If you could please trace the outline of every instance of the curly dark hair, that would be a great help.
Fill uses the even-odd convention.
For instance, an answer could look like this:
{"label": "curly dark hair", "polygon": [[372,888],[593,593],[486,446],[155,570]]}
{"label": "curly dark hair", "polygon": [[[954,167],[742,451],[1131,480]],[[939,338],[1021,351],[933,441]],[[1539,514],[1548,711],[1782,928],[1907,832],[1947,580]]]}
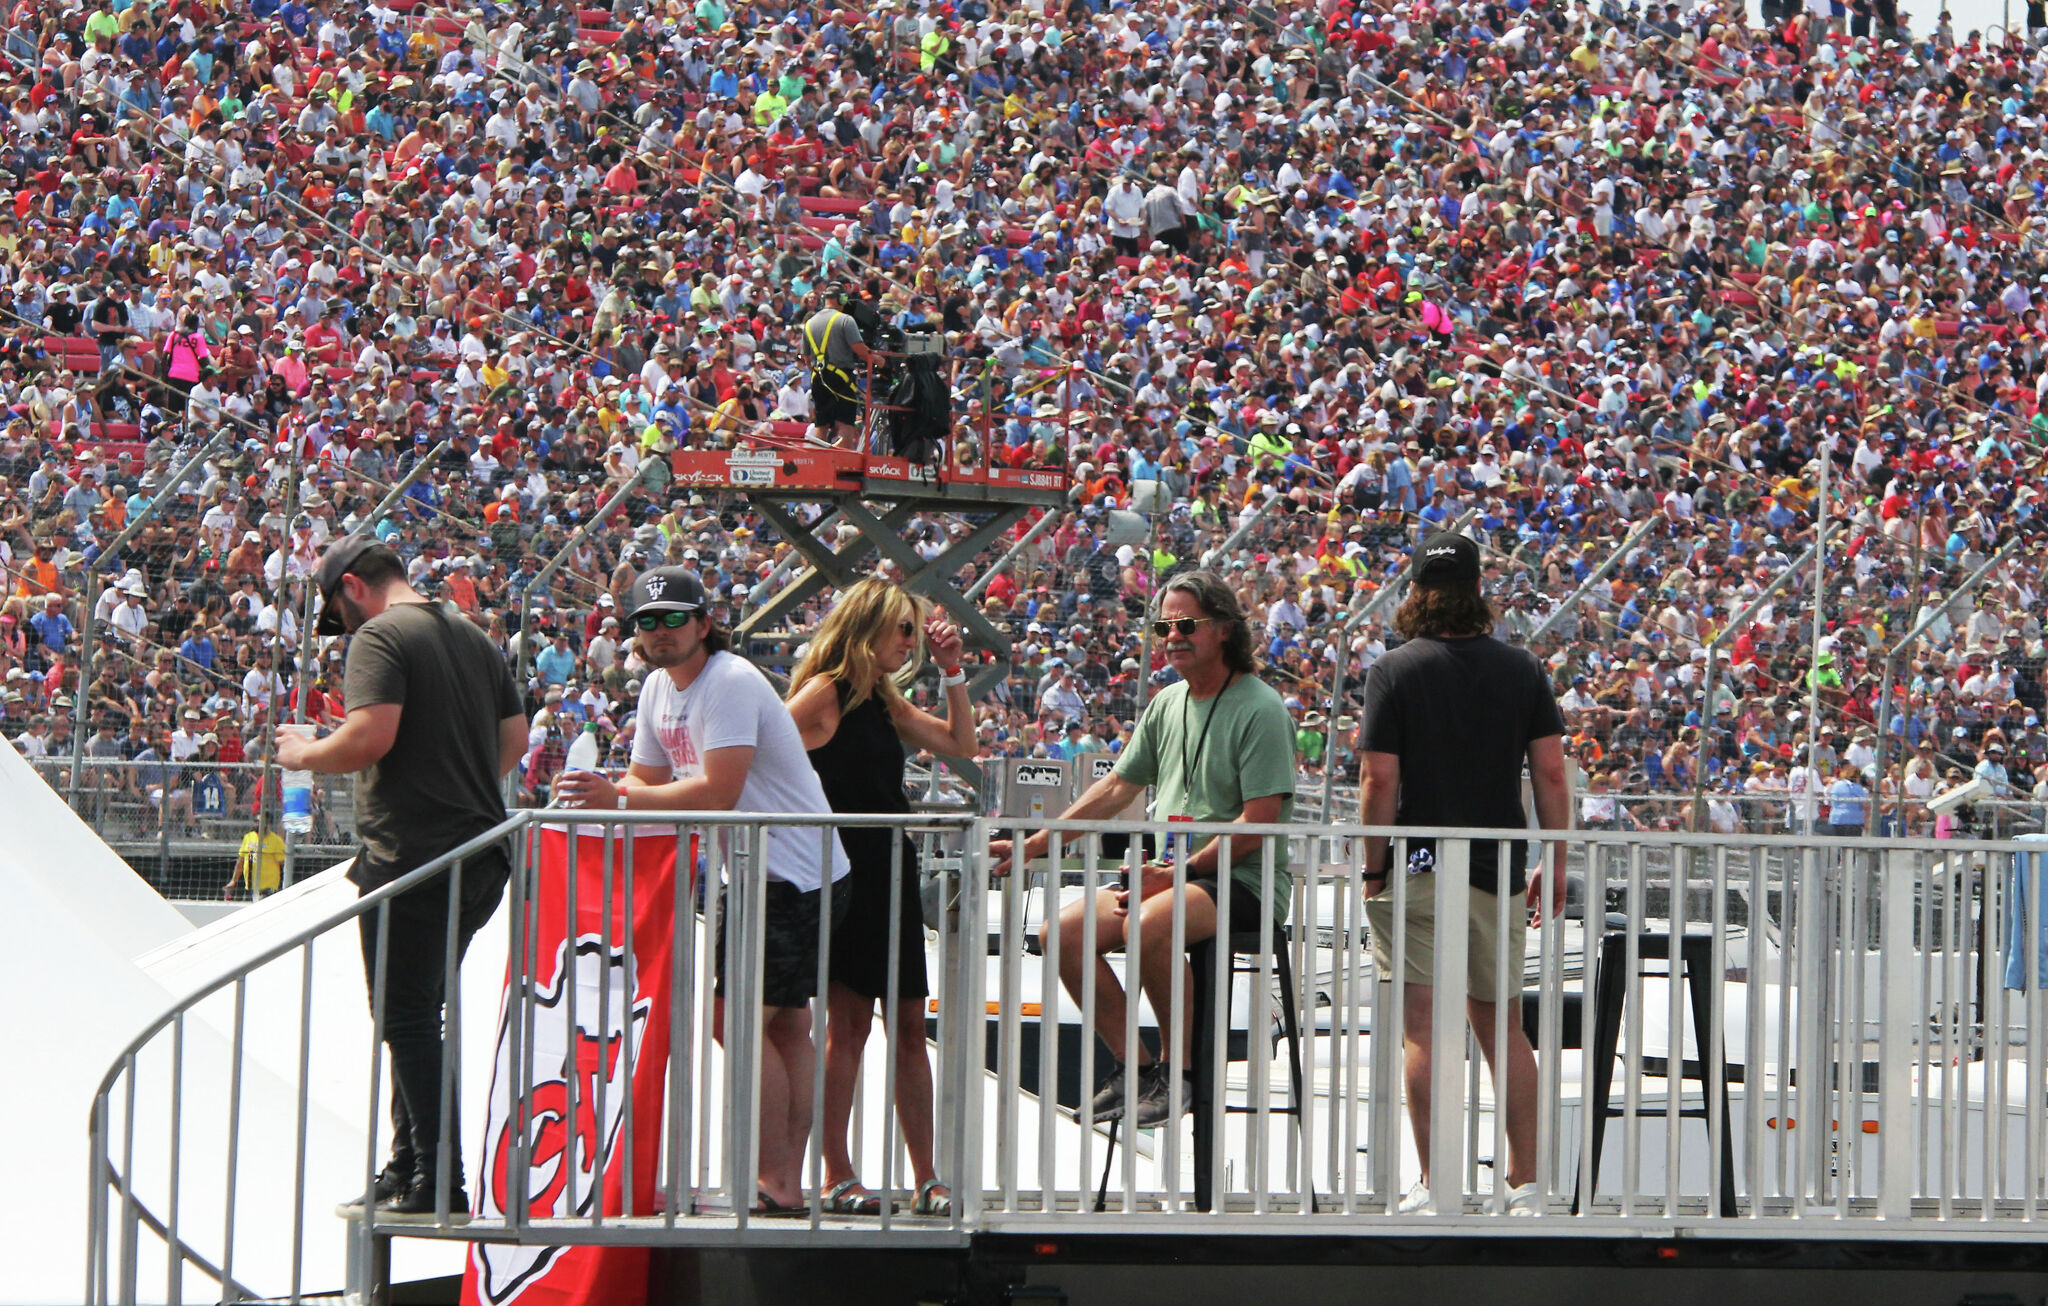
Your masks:
{"label": "curly dark hair", "polygon": [[1491,634],[1497,618],[1493,606],[1474,583],[1468,580],[1447,585],[1413,584],[1394,615],[1394,628],[1405,639],[1427,637],[1445,639],[1467,638]]}
{"label": "curly dark hair", "polygon": [[1155,607],[1155,613],[1168,594],[1178,591],[1191,595],[1205,615],[1229,627],[1222,648],[1224,662],[1233,673],[1256,674],[1258,666],[1248,622],[1235,594],[1221,577],[1212,571],[1193,569],[1176,574],[1161,587]]}

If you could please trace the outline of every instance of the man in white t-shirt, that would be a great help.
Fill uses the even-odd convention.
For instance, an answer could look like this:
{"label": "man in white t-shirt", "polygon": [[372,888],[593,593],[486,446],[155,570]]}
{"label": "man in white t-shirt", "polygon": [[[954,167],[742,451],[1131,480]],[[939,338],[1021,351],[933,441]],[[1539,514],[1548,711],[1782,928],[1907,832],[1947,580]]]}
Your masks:
{"label": "man in white t-shirt", "polygon": [[[638,654],[650,669],[641,692],[629,775],[618,785],[596,772],[568,772],[556,782],[558,801],[599,809],[829,814],[830,806],[786,706],[760,671],[728,648],[728,637],[708,616],[709,599],[698,576],[682,567],[661,567],[643,574],[633,585],[629,602]],[[823,885],[831,883],[829,911],[836,924],[848,901],[848,863],[836,830],[814,825],[769,827],[755,861],[767,874],[762,996],[766,1009],[760,1073],[759,1215],[802,1210],[801,1168],[812,1111],[813,1051],[809,1002],[820,990],[816,973]],[[719,939],[719,999],[714,1008],[714,1035],[723,1040],[724,939]]]}

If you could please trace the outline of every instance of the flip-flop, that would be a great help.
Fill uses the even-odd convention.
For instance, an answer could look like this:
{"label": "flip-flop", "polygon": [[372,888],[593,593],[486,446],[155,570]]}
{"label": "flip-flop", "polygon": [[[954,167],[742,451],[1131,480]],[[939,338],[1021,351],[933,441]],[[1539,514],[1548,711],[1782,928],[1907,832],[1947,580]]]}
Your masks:
{"label": "flip-flop", "polygon": [[852,1190],[859,1187],[859,1180],[846,1180],[834,1185],[823,1194],[820,1202],[821,1210],[828,1214],[855,1216],[879,1216],[883,1209],[883,1200],[879,1195],[872,1193],[856,1193]]}
{"label": "flip-flop", "polygon": [[764,1192],[757,1190],[757,1205],[749,1212],[753,1218],[792,1219],[807,1218],[809,1214],[808,1205],[801,1203],[786,1206],[780,1203]]}

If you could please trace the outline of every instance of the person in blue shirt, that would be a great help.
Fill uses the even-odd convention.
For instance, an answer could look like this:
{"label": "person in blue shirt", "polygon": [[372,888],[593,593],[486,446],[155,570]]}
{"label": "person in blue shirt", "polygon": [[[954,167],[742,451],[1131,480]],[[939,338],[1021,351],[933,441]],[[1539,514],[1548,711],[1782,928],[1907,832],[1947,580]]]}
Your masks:
{"label": "person in blue shirt", "polygon": [[31,616],[28,621],[36,636],[39,646],[53,656],[60,655],[68,651],[75,632],[73,625],[63,611],[63,599],[58,595],[53,593],[45,596],[45,608]]}
{"label": "person in blue shirt", "polygon": [[196,626],[179,647],[179,656],[210,674],[215,665],[216,649],[209,636]]}
{"label": "person in blue shirt", "polygon": [[1862,783],[1856,766],[1845,761],[1838,765],[1837,777],[1826,792],[1829,801],[1828,834],[1836,836],[1861,836],[1867,819],[1869,791]]}
{"label": "person in blue shirt", "polygon": [[1416,506],[1416,496],[1414,472],[1405,458],[1393,458],[1389,462],[1385,478],[1385,494],[1387,507],[1403,512],[1413,512]]}
{"label": "person in blue shirt", "polygon": [[542,685],[546,687],[558,687],[566,685],[574,673],[578,655],[569,647],[567,633],[556,632],[548,648],[542,650],[535,662],[536,672]]}
{"label": "person in blue shirt", "polygon": [[1440,529],[1452,516],[1444,490],[1439,489],[1432,491],[1428,505],[1421,509],[1418,515],[1434,529]]}

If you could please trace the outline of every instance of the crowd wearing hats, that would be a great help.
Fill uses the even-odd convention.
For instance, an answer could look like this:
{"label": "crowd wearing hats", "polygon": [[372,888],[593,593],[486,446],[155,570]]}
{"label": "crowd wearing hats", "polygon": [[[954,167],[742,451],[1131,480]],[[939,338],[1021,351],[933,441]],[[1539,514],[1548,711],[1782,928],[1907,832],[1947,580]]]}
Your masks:
{"label": "crowd wearing hats", "polygon": [[[676,483],[675,451],[795,443],[812,413],[802,324],[841,283],[882,322],[939,333],[948,351],[956,463],[1064,468],[1074,500],[976,599],[1013,644],[1011,673],[980,709],[985,755],[1114,750],[1162,671],[1140,625],[1163,573],[1208,558],[1239,590],[1298,721],[1304,784],[1355,775],[1356,685],[1387,639],[1389,609],[1360,615],[1398,577],[1418,536],[1463,521],[1501,624],[1553,669],[1581,768],[1617,793],[1711,792],[1782,825],[1792,792],[1888,738],[1880,793],[1993,767],[2022,796],[2045,762],[2038,493],[2048,293],[2048,53],[1949,30],[1907,33],[1884,4],[1752,18],[1722,3],[1067,4],[887,3],[855,11],[780,2],[347,6],[286,0],[21,8],[0,45],[0,263],[0,546],[6,735],[66,756],[78,693],[92,756],[169,755],[204,734],[223,759],[255,755],[277,717],[340,712],[337,648],[294,666],[321,550],[358,527],[398,549],[418,586],[459,604],[530,670],[537,729],[524,780],[538,800],[579,723],[594,719],[622,761],[639,667],[619,606],[648,566],[690,567],[729,626],[791,574],[790,547],[736,495]],[[969,530],[972,515],[925,514],[906,531],[926,559]],[[1147,479],[1172,506],[1139,542],[1113,529]],[[1897,662],[1895,702],[1878,705],[1884,654],[1924,616],[1932,623]],[[1821,586],[1782,578],[1825,521]],[[1640,804],[1650,822],[1695,820],[1681,804]],[[159,510],[119,551],[108,546],[146,506]],[[86,644],[85,570],[102,580]],[[1959,582],[2017,540],[1968,595]],[[1009,539],[956,578],[973,586]]]}

